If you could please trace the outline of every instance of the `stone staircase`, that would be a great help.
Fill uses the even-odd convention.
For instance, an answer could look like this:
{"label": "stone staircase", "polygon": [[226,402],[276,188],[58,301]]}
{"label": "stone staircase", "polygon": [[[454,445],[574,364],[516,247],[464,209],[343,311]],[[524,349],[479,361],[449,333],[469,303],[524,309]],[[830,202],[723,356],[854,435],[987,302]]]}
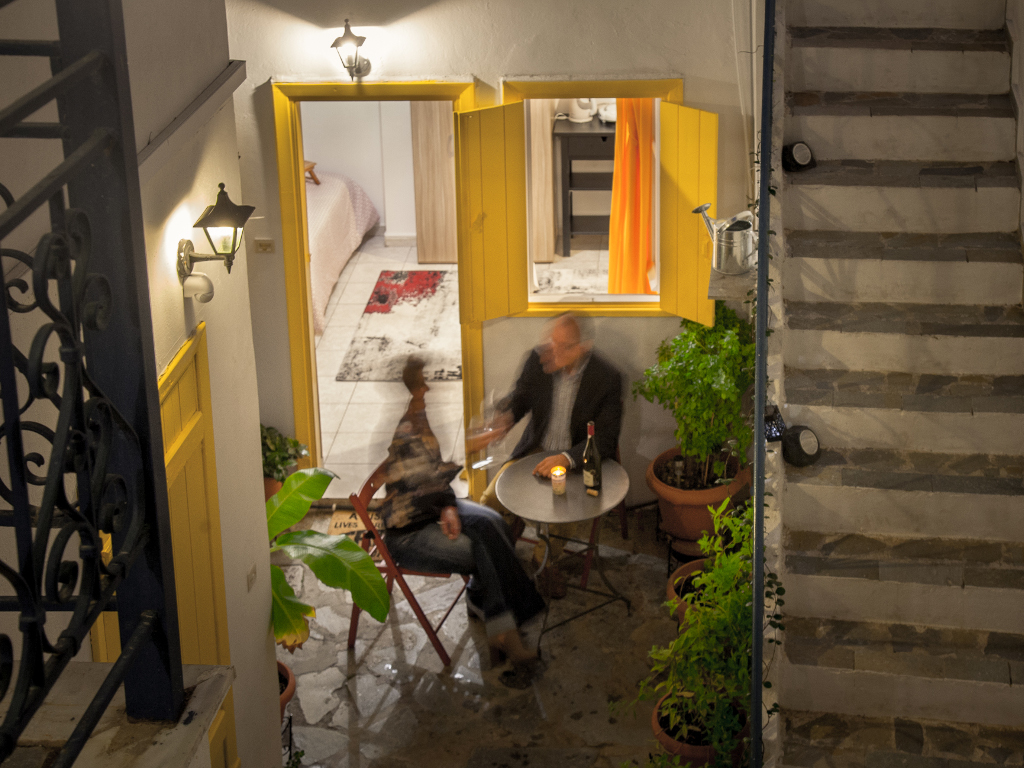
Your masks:
{"label": "stone staircase", "polygon": [[789,0],[786,6],[784,141],[806,140],[816,155],[817,168],[785,176],[781,193],[786,252],[780,262],[785,324],[781,332],[786,422],[812,426],[824,446],[821,461],[804,469],[787,466],[781,492],[781,573],[786,590],[786,629],[776,688],[781,711],[781,766],[816,768],[1024,765],[1024,328],[1020,174],[1016,157],[1017,120],[1010,90],[1011,49],[1004,0]]}

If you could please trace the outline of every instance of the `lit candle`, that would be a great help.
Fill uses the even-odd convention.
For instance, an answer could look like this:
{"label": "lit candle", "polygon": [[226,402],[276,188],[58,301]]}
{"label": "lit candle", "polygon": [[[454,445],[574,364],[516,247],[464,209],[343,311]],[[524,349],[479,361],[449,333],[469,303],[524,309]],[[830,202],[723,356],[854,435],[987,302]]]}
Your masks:
{"label": "lit candle", "polygon": [[561,466],[552,467],[551,474],[551,480],[553,493],[556,495],[564,495],[566,488],[566,469]]}

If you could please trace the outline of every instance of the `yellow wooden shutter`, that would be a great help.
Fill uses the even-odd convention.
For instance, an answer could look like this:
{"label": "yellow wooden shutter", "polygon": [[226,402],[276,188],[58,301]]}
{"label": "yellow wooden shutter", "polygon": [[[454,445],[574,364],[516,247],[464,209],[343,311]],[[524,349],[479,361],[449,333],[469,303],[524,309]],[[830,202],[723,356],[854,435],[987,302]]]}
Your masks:
{"label": "yellow wooden shutter", "polygon": [[525,311],[528,299],[527,274],[525,112],[522,102],[458,113],[456,117],[457,154],[456,159],[460,304],[461,323],[476,323]]}
{"label": "yellow wooden shutter", "polygon": [[709,215],[716,216],[718,115],[662,101],[661,106],[661,166],[660,211],[661,307],[668,312],[709,325],[714,323],[714,301],[707,298],[711,266],[711,242],[700,216],[691,212],[701,204],[710,203]]}

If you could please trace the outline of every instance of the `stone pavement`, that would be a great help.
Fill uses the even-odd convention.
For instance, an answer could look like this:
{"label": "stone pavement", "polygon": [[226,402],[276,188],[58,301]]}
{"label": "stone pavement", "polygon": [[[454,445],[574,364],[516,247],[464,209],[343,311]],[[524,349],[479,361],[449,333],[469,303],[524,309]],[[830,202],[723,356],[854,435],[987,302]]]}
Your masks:
{"label": "stone pavement", "polygon": [[[544,635],[540,646],[548,667],[532,688],[521,691],[506,689],[498,680],[502,668],[489,669],[484,625],[468,620],[463,597],[439,634],[453,661],[446,671],[397,587],[388,621],[382,625],[363,614],[354,651],[346,650],[351,602],[347,592],[325,588],[303,565],[284,568],[301,599],[317,607],[309,641],[293,655],[278,646],[278,658],[295,670],[298,690],[286,713],[293,715],[294,748],[304,750],[303,766],[370,768],[460,768],[525,767],[611,768],[624,764],[642,764],[656,747],[650,728],[651,701],[634,708],[620,706],[634,697],[637,681],[647,673],[646,656],[652,645],[669,642],[676,626],[663,607],[665,575],[664,546],[653,541],[654,515],[650,514],[641,533],[632,519],[630,541],[620,539],[617,519],[606,520],[602,535],[609,579],[633,601],[629,616],[623,603],[614,603]],[[409,583],[428,616],[436,622],[460,588],[460,578],[445,581],[410,578]],[[600,597],[571,590],[568,598],[552,605],[549,624],[601,602]],[[524,628],[529,642],[536,642],[541,619]],[[566,564],[566,573],[579,575],[580,565],[575,557]],[[596,572],[592,572],[590,587],[603,587]],[[529,557],[530,546],[520,542],[520,555]]]}

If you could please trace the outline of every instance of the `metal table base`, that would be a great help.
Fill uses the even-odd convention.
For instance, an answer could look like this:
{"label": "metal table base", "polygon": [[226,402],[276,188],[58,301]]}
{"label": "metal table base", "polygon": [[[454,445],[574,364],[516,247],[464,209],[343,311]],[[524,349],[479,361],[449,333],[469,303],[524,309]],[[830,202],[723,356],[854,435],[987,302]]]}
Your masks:
{"label": "metal table base", "polygon": [[575,590],[609,598],[602,602],[548,627],[552,600],[548,598],[543,622],[538,640],[538,647],[544,634],[613,603],[620,601],[626,603],[627,615],[631,615],[631,601],[626,597],[610,582],[604,569],[603,558],[599,554],[600,522],[594,528],[593,542],[549,533],[549,523],[537,524],[538,537],[545,545],[543,558],[534,576],[535,581],[546,566],[549,558],[551,538],[583,545],[585,549],[573,552],[571,556],[585,557],[589,552],[593,552],[593,563],[608,592],[572,584],[566,585]]}

